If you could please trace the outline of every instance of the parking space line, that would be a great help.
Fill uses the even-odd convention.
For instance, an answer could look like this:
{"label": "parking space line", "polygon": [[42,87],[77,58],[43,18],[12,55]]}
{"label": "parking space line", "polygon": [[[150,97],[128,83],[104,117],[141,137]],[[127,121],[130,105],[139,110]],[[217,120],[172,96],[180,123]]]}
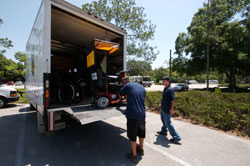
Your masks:
{"label": "parking space line", "polygon": [[183,166],[192,166],[192,165],[182,160],[177,157],[170,154],[165,151],[162,150],[154,145],[150,144],[151,143],[144,142],[144,145],[155,151],[156,151],[161,154],[175,162]]}
{"label": "parking space line", "polygon": [[[161,154],[171,160],[181,165],[182,166],[192,166],[192,165],[182,160],[177,157],[170,154],[165,151],[160,149],[160,148],[155,145],[153,145],[145,141],[144,142],[144,146],[145,146],[153,150],[154,151],[155,151]],[[120,135],[123,136],[125,138],[127,138],[126,133],[124,133]]]}
{"label": "parking space line", "polygon": [[15,166],[22,166],[23,164],[23,157],[24,147],[25,131],[26,117],[26,113],[24,113],[23,115],[22,113],[20,128],[19,127],[19,132],[17,146],[16,153]]}
{"label": "parking space line", "polygon": [[[173,161],[181,165],[182,166],[192,166],[192,165],[182,160],[177,157],[172,155],[161,149],[155,145],[149,143],[145,141],[144,142],[144,146],[145,146],[159,153]],[[119,122],[118,125],[116,124],[115,126],[118,126],[124,129],[125,131],[126,129],[126,128],[120,124],[119,123],[120,123],[120,119],[119,121],[116,117],[115,119],[113,119],[114,121]],[[127,132],[123,133],[120,135],[127,139],[127,137],[126,133]],[[111,122],[107,122],[110,123],[113,125],[115,125]]]}

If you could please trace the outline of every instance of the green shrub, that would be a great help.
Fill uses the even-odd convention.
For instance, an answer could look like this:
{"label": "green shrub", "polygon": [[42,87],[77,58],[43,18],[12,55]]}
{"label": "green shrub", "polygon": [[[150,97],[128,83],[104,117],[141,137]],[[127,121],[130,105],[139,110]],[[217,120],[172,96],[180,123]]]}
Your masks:
{"label": "green shrub", "polygon": [[[26,93],[23,93],[23,95],[21,96],[20,94],[18,94],[19,95],[19,100],[18,101],[16,101],[16,103],[29,103],[28,99],[26,98]],[[25,92],[25,90],[24,89],[16,89],[17,91],[22,91],[22,92]],[[22,97],[23,96],[23,97]]]}
{"label": "green shrub", "polygon": [[[242,135],[246,135],[250,137],[250,93],[223,93],[216,89],[214,93],[210,92],[202,91],[190,91],[183,93],[176,93],[175,110],[175,116],[180,116],[184,118],[190,119],[195,122],[214,127],[221,129],[225,131],[234,131]],[[161,111],[158,107],[159,103],[161,102],[162,92],[147,92],[146,104],[151,110],[156,111]]]}
{"label": "green shrub", "polygon": [[221,94],[221,89],[220,88],[216,88],[214,92],[214,93],[219,94]]}

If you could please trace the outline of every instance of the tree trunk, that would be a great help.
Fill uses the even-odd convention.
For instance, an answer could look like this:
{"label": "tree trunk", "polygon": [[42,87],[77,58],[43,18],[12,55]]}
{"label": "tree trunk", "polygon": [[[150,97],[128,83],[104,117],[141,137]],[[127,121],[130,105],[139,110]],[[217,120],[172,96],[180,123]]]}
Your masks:
{"label": "tree trunk", "polygon": [[229,87],[232,92],[236,92],[236,72],[235,61],[232,61],[232,66],[230,68],[230,72],[228,72],[230,73],[226,72],[226,75],[229,80]]}
{"label": "tree trunk", "polygon": [[233,63],[232,68],[232,77],[231,75],[232,79],[232,88],[231,86],[232,92],[236,92],[236,67],[235,60],[233,60],[232,65]]}

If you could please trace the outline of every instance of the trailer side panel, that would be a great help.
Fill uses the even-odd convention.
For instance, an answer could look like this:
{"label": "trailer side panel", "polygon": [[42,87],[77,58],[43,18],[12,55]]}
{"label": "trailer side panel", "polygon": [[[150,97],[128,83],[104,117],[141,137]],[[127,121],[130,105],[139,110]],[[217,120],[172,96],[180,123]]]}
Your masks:
{"label": "trailer side panel", "polygon": [[27,53],[26,60],[26,96],[32,105],[39,111],[43,114],[44,107],[43,94],[44,96],[43,73],[50,73],[50,46],[51,16],[51,5],[49,0],[43,0],[39,10],[34,24],[29,38],[26,47],[26,55]]}

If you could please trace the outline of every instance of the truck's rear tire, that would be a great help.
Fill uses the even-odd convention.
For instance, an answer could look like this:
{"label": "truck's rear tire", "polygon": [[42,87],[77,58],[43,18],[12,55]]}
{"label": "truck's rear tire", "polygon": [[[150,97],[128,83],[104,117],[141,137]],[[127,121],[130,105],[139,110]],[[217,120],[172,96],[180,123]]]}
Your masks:
{"label": "truck's rear tire", "polygon": [[1,108],[5,107],[7,103],[4,97],[0,97],[0,108]]}
{"label": "truck's rear tire", "polygon": [[102,109],[103,109],[107,107],[108,107],[109,103],[109,99],[106,97],[100,97],[97,101],[97,106]]}

